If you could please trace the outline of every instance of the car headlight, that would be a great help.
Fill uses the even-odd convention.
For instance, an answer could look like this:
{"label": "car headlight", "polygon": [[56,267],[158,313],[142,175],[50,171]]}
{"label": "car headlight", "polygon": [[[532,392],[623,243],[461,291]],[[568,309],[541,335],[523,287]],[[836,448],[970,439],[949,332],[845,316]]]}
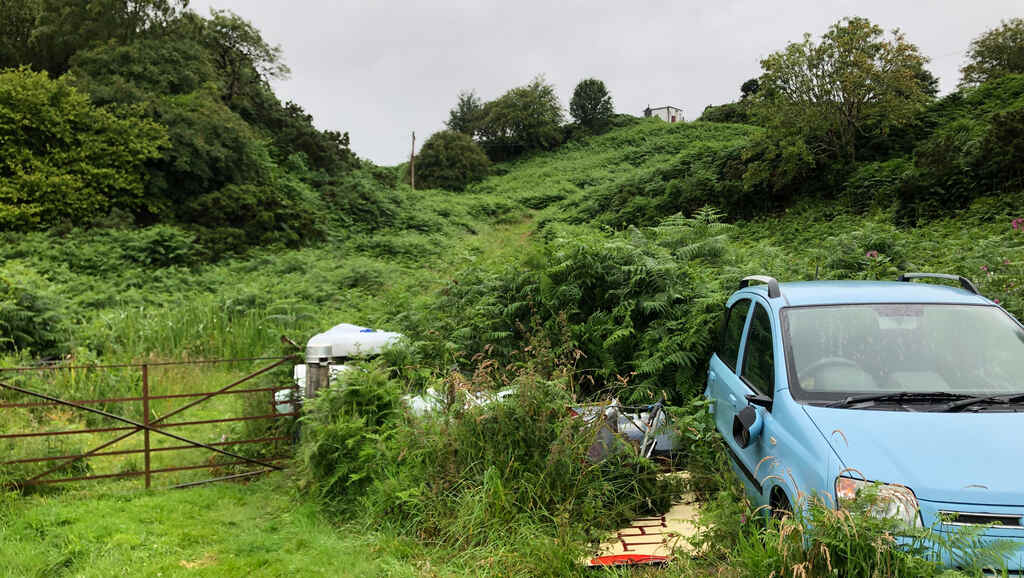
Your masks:
{"label": "car headlight", "polygon": [[893,484],[887,484],[845,477],[837,477],[835,481],[835,491],[838,505],[842,507],[845,502],[852,502],[862,490],[873,488],[877,491],[874,502],[868,511],[871,515],[880,518],[892,518],[900,521],[912,527],[922,527],[918,503],[915,495],[911,489],[901,485]]}

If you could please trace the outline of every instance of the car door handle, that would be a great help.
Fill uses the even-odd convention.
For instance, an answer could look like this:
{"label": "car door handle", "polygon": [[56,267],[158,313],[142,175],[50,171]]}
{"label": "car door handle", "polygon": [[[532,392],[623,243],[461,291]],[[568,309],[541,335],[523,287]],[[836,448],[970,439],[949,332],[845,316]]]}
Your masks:
{"label": "car door handle", "polygon": [[715,382],[717,379],[717,374],[713,371],[709,371],[708,374],[708,378],[710,382]]}
{"label": "car door handle", "polygon": [[732,393],[729,393],[727,397],[730,403],[734,408],[737,407],[737,400],[736,396]]}

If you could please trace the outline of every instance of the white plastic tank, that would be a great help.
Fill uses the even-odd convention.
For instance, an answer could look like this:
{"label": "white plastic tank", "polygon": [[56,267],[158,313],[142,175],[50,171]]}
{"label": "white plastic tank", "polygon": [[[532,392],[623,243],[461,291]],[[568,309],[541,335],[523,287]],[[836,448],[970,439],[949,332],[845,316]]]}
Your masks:
{"label": "white plastic tank", "polygon": [[339,324],[324,332],[314,336],[308,341],[306,351],[306,362],[320,362],[326,359],[343,359],[353,357],[369,356],[379,354],[383,349],[399,340],[403,335],[394,332],[382,331],[350,324]]}

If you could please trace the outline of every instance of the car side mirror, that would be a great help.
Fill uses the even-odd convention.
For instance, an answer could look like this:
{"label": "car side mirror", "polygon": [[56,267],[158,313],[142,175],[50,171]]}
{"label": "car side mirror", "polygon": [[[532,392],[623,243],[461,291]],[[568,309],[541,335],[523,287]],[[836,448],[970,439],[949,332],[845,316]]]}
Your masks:
{"label": "car side mirror", "polygon": [[747,402],[753,405],[762,407],[771,412],[773,405],[773,399],[763,394],[749,394],[745,396]]}
{"label": "car side mirror", "polygon": [[747,405],[734,416],[732,431],[734,439],[740,448],[745,448],[749,446],[751,442],[759,436],[763,427],[763,420],[758,412],[753,405]]}

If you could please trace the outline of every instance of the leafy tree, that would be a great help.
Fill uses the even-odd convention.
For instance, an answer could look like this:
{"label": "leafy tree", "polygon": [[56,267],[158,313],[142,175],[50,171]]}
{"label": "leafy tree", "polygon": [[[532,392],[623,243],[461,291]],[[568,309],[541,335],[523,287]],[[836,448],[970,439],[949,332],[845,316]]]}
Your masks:
{"label": "leafy tree", "polygon": [[1024,73],[1024,18],[1014,18],[1002,22],[1000,27],[988,31],[972,41],[967,54],[969,62],[961,69],[961,85],[975,85],[1004,75]]}
{"label": "leafy tree", "polygon": [[808,33],[800,43],[794,43],[762,60],[763,74],[760,81],[761,112],[767,124],[777,130],[799,132],[817,152],[816,156],[852,163],[857,160],[857,142],[860,137],[884,134],[890,129],[908,123],[929,99],[920,76],[926,60],[898,29],[887,38],[882,29],[863,18],[845,18],[832,26],[823,36],[820,43],[814,43]]}
{"label": "leafy tree", "polygon": [[30,62],[31,52],[30,42],[39,12],[39,0],[6,0],[0,3],[0,68],[12,68]]}
{"label": "leafy tree", "polygon": [[130,210],[141,205],[147,179],[144,164],[158,156],[168,140],[164,129],[152,121],[136,117],[119,118],[107,111],[95,107],[65,79],[50,80],[44,72],[37,73],[24,69],[0,73],[0,229],[22,230],[64,222],[88,224],[116,207]]}
{"label": "leafy tree", "polygon": [[276,159],[281,161],[295,153],[303,153],[312,168],[330,173],[351,170],[356,164],[355,155],[350,151],[348,133],[317,130],[313,124],[312,117],[295,103],[281,104],[269,86],[270,79],[286,78],[291,71],[281,60],[281,48],[267,43],[251,23],[228,11],[213,10],[209,19],[201,22],[201,38],[208,49],[218,77],[223,101],[246,121],[260,129],[272,140],[277,152]]}
{"label": "leafy tree", "polygon": [[744,82],[741,86],[741,99],[745,99],[758,93],[760,89],[760,81],[755,77]]}
{"label": "leafy tree", "polygon": [[265,85],[272,79],[286,78],[290,74],[290,70],[281,60],[281,47],[267,44],[258,31],[253,25],[232,12],[214,9],[206,23],[205,39],[213,55],[213,60],[222,80],[223,98],[226,103],[232,103],[253,87]]}
{"label": "leafy tree", "polygon": [[22,62],[46,70],[56,76],[66,71],[72,56],[78,51],[112,41],[125,43],[145,32],[152,32],[160,29],[180,16],[188,5],[188,0],[13,0],[13,4],[38,4],[36,23],[30,38],[30,62]]}
{"label": "leafy tree", "polygon": [[188,94],[198,90],[208,83],[216,85],[218,76],[209,53],[203,45],[186,34],[174,34],[173,36],[143,37],[126,44],[111,43],[80,51],[73,56],[70,63],[74,84],[89,94],[96,105],[114,104],[121,105],[143,104],[164,97]]}
{"label": "leafy tree", "polygon": [[922,66],[916,71],[915,76],[921,89],[927,97],[934,98],[938,95],[939,89],[939,79],[927,69]]}
{"label": "leafy tree", "polygon": [[297,103],[289,102],[282,105],[268,90],[267,97],[274,99],[266,108],[264,115],[257,119],[258,125],[269,133],[281,160],[293,154],[303,154],[311,168],[333,174],[349,171],[358,164],[355,154],[350,150],[350,138],[347,132],[319,130],[314,126],[312,116],[307,113]]}
{"label": "leafy tree", "polygon": [[418,182],[425,188],[440,188],[452,191],[461,191],[470,183],[484,178],[488,173],[490,162],[483,149],[464,133],[452,130],[436,132],[425,142],[418,156],[416,165]]}
{"label": "leafy tree", "polygon": [[[218,87],[224,84],[219,68],[214,63],[214,54],[209,48],[206,25],[200,17],[190,14],[169,26],[172,34],[141,37],[127,44],[112,43],[79,52],[71,60],[76,85],[88,91],[96,104],[145,104],[148,112],[165,111],[166,106],[157,103],[167,97],[192,94],[208,85]],[[275,161],[282,162],[295,153],[304,154],[311,169],[332,173],[351,169],[354,165],[354,157],[349,148],[347,135],[337,132],[318,130],[313,124],[312,117],[294,103],[282,104],[264,82],[248,83],[228,106],[273,141]],[[218,99],[224,91],[217,91]]]}
{"label": "leafy tree", "polygon": [[502,160],[512,158],[527,152],[550,149],[561,143],[562,137],[561,124],[565,118],[553,86],[546,83],[542,76],[538,76],[528,85],[511,89],[499,98],[484,105],[479,132],[482,145],[492,160]]}
{"label": "leafy tree", "polygon": [[570,102],[570,114],[581,126],[589,130],[598,131],[606,129],[610,124],[614,109],[612,98],[608,92],[603,81],[593,78],[589,78],[581,81],[576,87]]}
{"label": "leafy tree", "polygon": [[170,144],[160,159],[150,164],[151,181],[148,188],[146,212],[150,218],[158,220],[185,216],[179,212],[192,199],[210,192],[220,190],[228,185],[266,182],[272,163],[266,143],[252,127],[223,103],[214,91],[210,89],[179,95],[172,95],[156,98],[151,103],[155,119],[167,127]]}
{"label": "leafy tree", "polygon": [[472,136],[474,135],[481,120],[483,106],[480,100],[476,95],[474,91],[464,91],[459,94],[457,106],[450,110],[449,120],[445,123],[448,129]]}

